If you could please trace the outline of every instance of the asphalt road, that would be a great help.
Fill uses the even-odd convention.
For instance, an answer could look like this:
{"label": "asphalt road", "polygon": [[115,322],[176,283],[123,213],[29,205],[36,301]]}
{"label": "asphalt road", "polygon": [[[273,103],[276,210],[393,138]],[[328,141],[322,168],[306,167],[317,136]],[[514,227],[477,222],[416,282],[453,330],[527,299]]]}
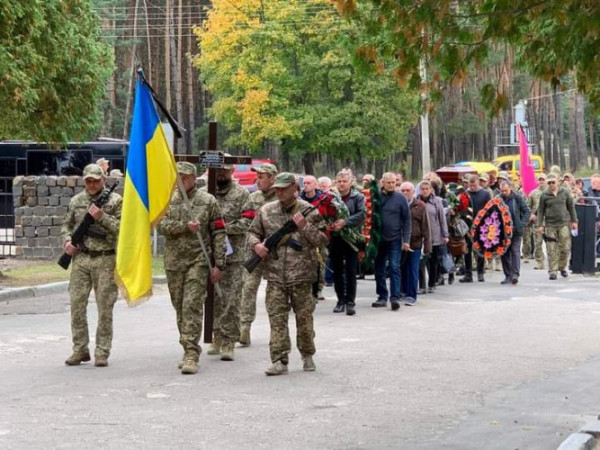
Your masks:
{"label": "asphalt road", "polygon": [[[567,280],[548,281],[546,273],[535,272],[526,265],[519,286],[500,286],[500,273],[491,274],[484,283],[440,287],[435,295],[422,296],[415,307],[403,307],[397,312],[369,307],[374,298],[374,281],[359,281],[358,313],[355,317],[333,314],[333,291],[329,288],[316,310],[317,373],[302,373],[299,354],[294,350],[288,376],[266,377],[263,372],[268,365],[268,325],[261,295],[251,348],[236,349],[236,362],[226,362],[203,354],[197,376],[181,376],[176,366],[181,355],[173,311],[163,285],[152,300],[134,309],[119,301],[115,311],[115,335],[109,368],[67,367],[62,363],[71,351],[67,296],[62,295],[0,303],[0,448],[200,448],[237,449],[241,448],[500,449],[555,449],[566,436],[600,413],[600,301],[598,280],[573,276]],[[90,304],[89,313],[95,324],[95,304]]]}

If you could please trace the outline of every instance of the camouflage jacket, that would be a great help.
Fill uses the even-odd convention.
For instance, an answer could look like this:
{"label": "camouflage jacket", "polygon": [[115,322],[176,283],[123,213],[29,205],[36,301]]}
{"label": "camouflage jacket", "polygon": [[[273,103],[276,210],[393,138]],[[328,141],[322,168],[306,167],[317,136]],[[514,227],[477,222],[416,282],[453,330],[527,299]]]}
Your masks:
{"label": "camouflage jacket", "polygon": [[531,214],[537,214],[539,206],[540,198],[544,190],[541,190],[539,187],[530,192],[529,196],[526,197],[527,204],[531,211]]}
{"label": "camouflage jacket", "polygon": [[250,194],[245,205],[244,204],[242,213],[243,217],[247,222],[249,227],[252,221],[258,213],[260,208],[267,203],[277,200],[274,189],[272,189],[266,193],[261,192],[263,191],[258,190]]}
{"label": "camouflage jacket", "polygon": [[[302,246],[302,250],[296,250],[287,245],[282,245],[276,252],[277,260],[271,254],[261,264],[264,270],[263,276],[269,281],[285,284],[290,283],[311,282],[315,280],[317,276],[318,259],[316,253],[316,248],[325,246],[328,242],[328,238],[325,232],[325,223],[318,211],[314,211],[308,214],[306,227],[302,230],[297,230],[291,234],[291,238]],[[302,200],[297,200],[287,211],[282,208],[279,201],[267,203],[259,211],[249,230],[248,239],[248,246],[251,250],[256,244],[261,242],[281,228],[286,222],[292,218],[293,214],[311,206],[310,204]]]}
{"label": "camouflage jacket", "polygon": [[[92,251],[104,251],[116,249],[116,245],[118,236],[121,217],[122,203],[122,197],[118,194],[113,192],[110,196],[108,201],[102,208],[104,213],[101,219],[93,224],[90,228],[88,235],[84,236],[83,247]],[[101,192],[93,196],[89,195],[86,190],[74,196],[70,201],[66,215],[61,230],[63,238],[63,242],[70,241],[72,234],[83,220],[91,204],[97,200],[100,196]]]}
{"label": "camouflage jacket", "polygon": [[166,239],[164,259],[165,269],[172,270],[180,270],[185,269],[194,264],[207,265],[197,234],[190,231],[187,224],[192,218],[200,224],[199,230],[209,254],[214,257],[215,265],[220,267],[225,265],[225,223],[220,212],[217,201],[212,195],[194,188],[188,193],[192,210],[189,215],[180,192],[178,191],[173,194],[169,208],[158,228],[159,232],[164,235]]}
{"label": "camouflage jacket", "polygon": [[[218,202],[222,216],[226,224],[226,233],[233,251],[231,255],[227,256],[227,263],[241,262],[245,260],[245,245],[246,233],[251,223],[242,216],[243,210],[249,197],[249,193],[237,183],[233,181],[225,187],[218,188],[215,196]],[[203,188],[203,191],[207,190]]]}

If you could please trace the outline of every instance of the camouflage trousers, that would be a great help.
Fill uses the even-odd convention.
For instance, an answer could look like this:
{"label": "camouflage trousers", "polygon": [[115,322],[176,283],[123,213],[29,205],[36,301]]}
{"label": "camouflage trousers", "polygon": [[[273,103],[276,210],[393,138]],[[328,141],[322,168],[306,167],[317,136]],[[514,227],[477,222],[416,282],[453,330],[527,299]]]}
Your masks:
{"label": "camouflage trousers", "polygon": [[546,244],[548,256],[549,273],[554,275],[558,271],[566,270],[570,258],[571,248],[571,235],[569,226],[566,225],[561,227],[545,227],[545,233],[548,238],[556,239],[556,242],[547,241]]}
{"label": "camouflage trousers", "polygon": [[172,304],[176,312],[176,319],[180,337],[179,341],[184,350],[184,358],[198,360],[202,349],[199,344],[202,332],[203,309],[206,298],[209,271],[207,266],[196,263],[183,270],[166,270],[168,286]]}
{"label": "camouflage trousers", "polygon": [[96,332],[96,341],[95,356],[108,358],[111,349],[113,330],[113,308],[118,296],[118,289],[114,280],[115,262],[115,255],[110,255],[94,257],[81,253],[73,257],[69,287],[73,349],[74,353],[82,354],[88,352],[89,338],[87,316],[88,298],[93,287],[98,311],[98,322]]}
{"label": "camouflage trousers", "polygon": [[313,283],[307,282],[286,286],[268,281],[266,295],[266,307],[270,324],[270,356],[272,362],[280,361],[284,364],[288,364],[288,356],[291,350],[291,345],[288,326],[289,313],[292,309],[295,313],[297,334],[296,339],[297,348],[304,357],[315,353],[313,315],[315,304],[311,291]]}
{"label": "camouflage trousers", "polygon": [[243,287],[241,297],[241,326],[250,326],[256,318],[256,306],[257,294],[262,278],[262,274],[263,270],[260,264],[251,274],[245,268],[243,271]]}
{"label": "camouflage trousers", "polygon": [[240,313],[241,297],[243,285],[243,273],[245,270],[241,262],[239,263],[231,263],[227,265],[224,276],[219,284],[222,291],[222,297],[216,296],[214,304],[214,320],[213,325],[215,341],[220,341],[223,346],[233,346],[240,339]]}
{"label": "camouflage trousers", "polygon": [[533,241],[535,259],[538,264],[543,265],[544,261],[543,243],[543,239],[542,234],[538,233],[537,230],[538,227],[529,225],[524,228],[523,242],[522,249],[522,254],[524,259],[528,259],[531,254],[532,246]]}

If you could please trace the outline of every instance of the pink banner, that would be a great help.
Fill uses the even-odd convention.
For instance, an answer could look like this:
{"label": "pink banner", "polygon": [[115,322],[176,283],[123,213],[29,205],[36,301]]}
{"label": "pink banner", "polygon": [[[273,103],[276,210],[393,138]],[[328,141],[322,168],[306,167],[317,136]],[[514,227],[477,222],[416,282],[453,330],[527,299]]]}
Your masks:
{"label": "pink banner", "polygon": [[520,124],[517,125],[520,151],[520,174],[522,191],[527,195],[537,187],[537,183],[535,177],[534,169],[529,157],[529,152],[526,135]]}

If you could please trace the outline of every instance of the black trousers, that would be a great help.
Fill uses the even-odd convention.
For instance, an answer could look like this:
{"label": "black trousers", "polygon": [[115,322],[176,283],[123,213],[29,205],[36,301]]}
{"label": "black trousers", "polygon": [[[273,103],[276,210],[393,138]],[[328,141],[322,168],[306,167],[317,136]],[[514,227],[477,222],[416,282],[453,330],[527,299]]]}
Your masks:
{"label": "black trousers", "polygon": [[356,278],[358,261],[358,253],[353,250],[341,237],[336,236],[332,236],[330,241],[329,250],[329,254],[331,259],[334,279],[334,286],[338,301],[338,303],[351,304],[355,304],[357,282]]}
{"label": "black trousers", "polygon": [[440,245],[432,245],[432,251],[429,258],[427,262],[427,270],[429,275],[428,282],[428,287],[435,287],[438,281],[440,273]]}
{"label": "black trousers", "polygon": [[[473,268],[473,257],[472,259],[473,251],[472,240],[468,238],[467,241],[468,249],[468,253],[464,256],[465,260],[465,271],[466,275],[472,276]],[[485,271],[485,261],[484,257],[477,254],[476,257],[476,268],[478,274],[483,274]]]}

